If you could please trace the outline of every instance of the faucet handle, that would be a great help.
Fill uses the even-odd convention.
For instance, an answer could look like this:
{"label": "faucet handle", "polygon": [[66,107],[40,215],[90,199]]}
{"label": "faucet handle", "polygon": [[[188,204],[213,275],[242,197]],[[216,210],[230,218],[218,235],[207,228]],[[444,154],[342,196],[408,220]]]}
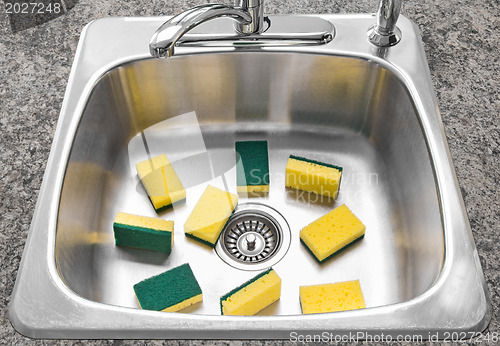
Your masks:
{"label": "faucet handle", "polygon": [[235,23],[235,27],[236,31],[242,34],[248,34],[261,33],[264,29],[264,0],[234,0],[234,5],[237,7],[249,12],[250,16],[252,17],[252,21],[247,24],[239,23]]}
{"label": "faucet handle", "polygon": [[371,26],[368,31],[368,39],[373,44],[380,47],[387,47],[395,45],[400,41],[402,36],[401,32],[396,25],[400,12],[402,0],[381,0],[377,14],[377,23]]}

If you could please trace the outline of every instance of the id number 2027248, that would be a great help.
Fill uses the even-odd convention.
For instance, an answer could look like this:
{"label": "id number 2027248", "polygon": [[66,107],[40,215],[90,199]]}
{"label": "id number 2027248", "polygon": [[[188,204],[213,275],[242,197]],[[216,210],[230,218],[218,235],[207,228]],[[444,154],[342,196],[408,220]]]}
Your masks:
{"label": "id number 2027248", "polygon": [[57,14],[63,11],[61,4],[56,2],[52,3],[47,3],[47,4],[40,2],[5,2],[5,12],[8,14],[40,14],[55,13]]}

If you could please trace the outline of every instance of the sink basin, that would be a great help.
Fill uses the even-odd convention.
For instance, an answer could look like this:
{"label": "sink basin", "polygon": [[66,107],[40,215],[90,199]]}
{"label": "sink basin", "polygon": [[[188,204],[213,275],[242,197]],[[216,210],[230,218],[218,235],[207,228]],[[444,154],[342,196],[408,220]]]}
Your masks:
{"label": "sink basin", "polygon": [[[147,42],[164,18],[116,18],[94,21],[85,28],[80,41],[10,307],[10,318],[17,331],[32,337],[75,338],[291,338],[290,332],[347,335],[351,332],[392,335],[409,334],[429,338],[452,331],[481,332],[488,324],[491,309],[484,279],[446,143],[418,30],[408,19],[401,17],[398,25],[404,35],[400,43],[388,49],[377,49],[366,40],[366,29],[375,21],[372,15],[329,15],[321,17],[334,23],[336,36],[329,44],[311,46],[247,47],[221,46],[197,47],[190,45],[177,48],[175,57],[163,60],[149,58]],[[215,250],[185,237],[182,226],[208,183],[236,193],[236,165],[234,142],[244,140],[268,140],[271,184],[269,195],[254,197],[240,196],[238,211],[260,209],[275,215],[282,240],[276,253],[269,261],[246,263],[229,260],[219,245]],[[187,200],[157,215],[175,222],[174,250],[168,255],[114,246],[112,224],[117,211],[156,216],[134,169],[135,163],[166,152],[187,191]],[[140,310],[132,288],[135,283],[189,261],[203,291],[204,301],[176,314]],[[299,241],[299,230],[343,202],[366,224],[366,237],[320,266]],[[220,316],[219,297],[271,265],[282,278],[281,299],[252,317]],[[344,169],[340,193],[336,201],[284,188],[284,170],[289,154],[341,165]],[[343,281],[359,279],[365,298],[367,309],[335,313],[301,315],[298,293],[299,286]]]}

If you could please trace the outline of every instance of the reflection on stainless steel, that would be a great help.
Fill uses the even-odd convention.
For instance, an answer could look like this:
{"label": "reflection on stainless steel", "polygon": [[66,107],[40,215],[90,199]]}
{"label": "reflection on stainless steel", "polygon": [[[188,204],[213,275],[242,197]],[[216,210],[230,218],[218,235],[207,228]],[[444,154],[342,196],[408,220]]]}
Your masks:
{"label": "reflection on stainless steel", "polygon": [[[176,249],[169,258],[156,259],[151,266],[135,252],[116,248],[112,242],[93,244],[76,250],[71,240],[86,227],[108,234],[117,211],[152,213],[147,196],[136,192],[135,170],[129,170],[128,160],[143,161],[148,154],[131,152],[141,149],[126,145],[131,137],[157,123],[194,109],[199,122],[190,125],[165,127],[155,140],[147,140],[150,156],[158,155],[164,147],[177,170],[176,159],[188,157],[192,149],[180,143],[196,142],[201,135],[208,153],[220,151],[234,159],[234,141],[265,138],[269,146],[271,189],[268,196],[258,200],[278,210],[292,227],[293,240],[289,254],[276,265],[277,272],[288,280],[283,283],[281,303],[272,314],[291,315],[300,313],[296,293],[298,285],[328,282],[332,277],[361,279],[370,306],[381,306],[411,300],[426,291],[438,277],[444,261],[444,237],[431,163],[416,111],[407,91],[395,74],[375,64],[359,59],[314,55],[242,53],[238,54],[182,56],[167,64],[160,60],[146,60],[124,65],[109,72],[99,81],[89,99],[75,138],[62,191],[56,245],[57,267],[66,284],[76,292],[91,300],[122,306],[138,307],[132,294],[116,295],[121,288],[130,287],[148,273],[155,274],[158,263],[170,266],[190,262],[194,270],[198,269],[205,288],[205,303],[194,312],[198,314],[219,314],[218,296],[247,277],[247,273],[234,272],[211,251],[200,251],[198,244],[183,238],[182,226],[207,183],[225,188],[222,176],[233,191],[235,184],[235,163],[219,175],[204,181],[195,178],[211,171],[210,162],[204,166],[177,169],[180,179],[200,182],[187,190],[188,200],[160,216],[174,219],[177,226]],[[340,203],[347,203],[368,227],[366,239],[325,265],[319,266],[298,242],[297,236],[300,229]],[[341,198],[336,202],[284,189],[284,167],[290,153],[342,165],[344,169]],[[127,107],[124,111],[102,106],[110,99]],[[286,93],[274,94],[273,83],[284,80]],[[210,280],[213,272],[226,273],[224,283]],[[247,73],[250,60],[259,67],[252,73]],[[105,174],[87,168],[87,164],[101,167]],[[124,127],[119,132],[111,125],[119,121]],[[93,139],[96,128],[102,128],[99,140]],[[72,263],[73,258],[88,258],[87,262]],[[240,87],[255,99],[238,93]],[[91,191],[86,185],[99,187]],[[262,85],[268,94],[261,94]]]}
{"label": "reflection on stainless steel", "polygon": [[402,0],[380,0],[379,8],[377,14],[377,23],[371,26],[368,32],[369,41],[375,45],[381,47],[386,47],[396,45],[401,39],[402,35],[400,30],[396,25],[400,12]]}
{"label": "reflection on stainless steel", "polygon": [[[191,44],[215,46],[227,45],[252,46],[310,45],[328,43],[333,39],[335,30],[332,23],[315,16],[288,16],[276,17],[273,21],[268,17],[264,17],[264,0],[235,0],[235,6],[218,4],[207,4],[194,7],[170,19],[157,29],[150,41],[150,52],[152,56],[157,58],[169,57],[174,54],[174,47],[178,44]],[[223,21],[218,18],[228,17],[236,21],[235,27],[232,22]],[[211,19],[219,19],[215,25],[210,24]],[[188,34],[188,32],[196,31],[199,27],[198,34]]]}
{"label": "reflection on stainless steel", "polygon": [[[145,41],[161,22],[149,19],[108,19],[92,22],[82,35],[10,307],[10,319],[17,330],[32,337],[89,338],[290,338],[290,330],[300,333],[328,331],[340,335],[362,330],[375,334],[395,335],[407,333],[429,337],[429,332],[482,331],[489,321],[490,306],[481,269],[445,139],[422,46],[412,23],[403,17],[398,21],[406,39],[387,50],[383,57],[372,53],[373,46],[366,40],[366,29],[374,20],[370,15],[321,16],[336,24],[338,37],[326,45],[269,47],[177,47],[175,56],[166,60],[151,59]],[[184,237],[183,224],[207,183],[235,192],[234,141],[267,139],[270,151],[270,193],[266,196],[240,199],[241,206],[252,203],[271,207],[282,215],[284,222],[272,215],[288,238],[270,259],[254,265],[272,265],[283,280],[281,300],[252,317],[219,316],[218,297],[255,275],[249,263],[227,264],[216,251]],[[112,223],[117,210],[152,216],[156,215],[139,184],[132,165],[139,160],[166,151],[187,190],[187,199],[159,216],[175,221],[174,249],[170,256],[114,246]],[[177,314],[139,310],[131,286],[142,279],[189,261],[204,292],[204,302]],[[347,204],[367,227],[365,238],[320,266],[299,242],[299,229],[343,202]],[[344,166],[341,190],[337,201],[284,188],[284,168],[290,153]],[[368,308],[356,311],[300,316],[298,286],[341,281],[359,278]],[[196,122],[179,115],[196,111]],[[157,124],[166,121],[160,131],[149,131]],[[113,41],[117,50],[101,49]],[[118,44],[113,32],[122,32]]]}

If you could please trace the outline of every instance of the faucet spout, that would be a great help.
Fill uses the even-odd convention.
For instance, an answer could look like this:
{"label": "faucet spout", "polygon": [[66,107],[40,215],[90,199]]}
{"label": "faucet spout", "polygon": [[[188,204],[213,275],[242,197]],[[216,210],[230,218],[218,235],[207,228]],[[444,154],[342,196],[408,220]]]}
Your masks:
{"label": "faucet spout", "polygon": [[241,25],[247,25],[252,23],[252,17],[249,11],[243,8],[224,4],[205,4],[190,9],[172,18],[159,27],[152,37],[149,46],[151,55],[156,58],[165,57],[169,57],[173,55],[175,45],[182,36],[190,30],[204,22],[217,18],[225,17],[229,17],[233,19]]}
{"label": "faucet spout", "polygon": [[[335,37],[335,28],[329,20],[307,16],[278,16],[272,19],[264,15],[264,6],[265,0],[234,0],[234,5],[218,4],[207,4],[195,7],[173,17],[158,28],[152,37],[149,44],[150,53],[154,58],[172,57],[176,46],[212,46],[216,47],[229,46],[245,49],[252,47],[279,46],[288,45],[314,45],[327,44]],[[234,25],[229,21],[222,21],[188,32],[206,21],[227,16],[235,21]]]}

